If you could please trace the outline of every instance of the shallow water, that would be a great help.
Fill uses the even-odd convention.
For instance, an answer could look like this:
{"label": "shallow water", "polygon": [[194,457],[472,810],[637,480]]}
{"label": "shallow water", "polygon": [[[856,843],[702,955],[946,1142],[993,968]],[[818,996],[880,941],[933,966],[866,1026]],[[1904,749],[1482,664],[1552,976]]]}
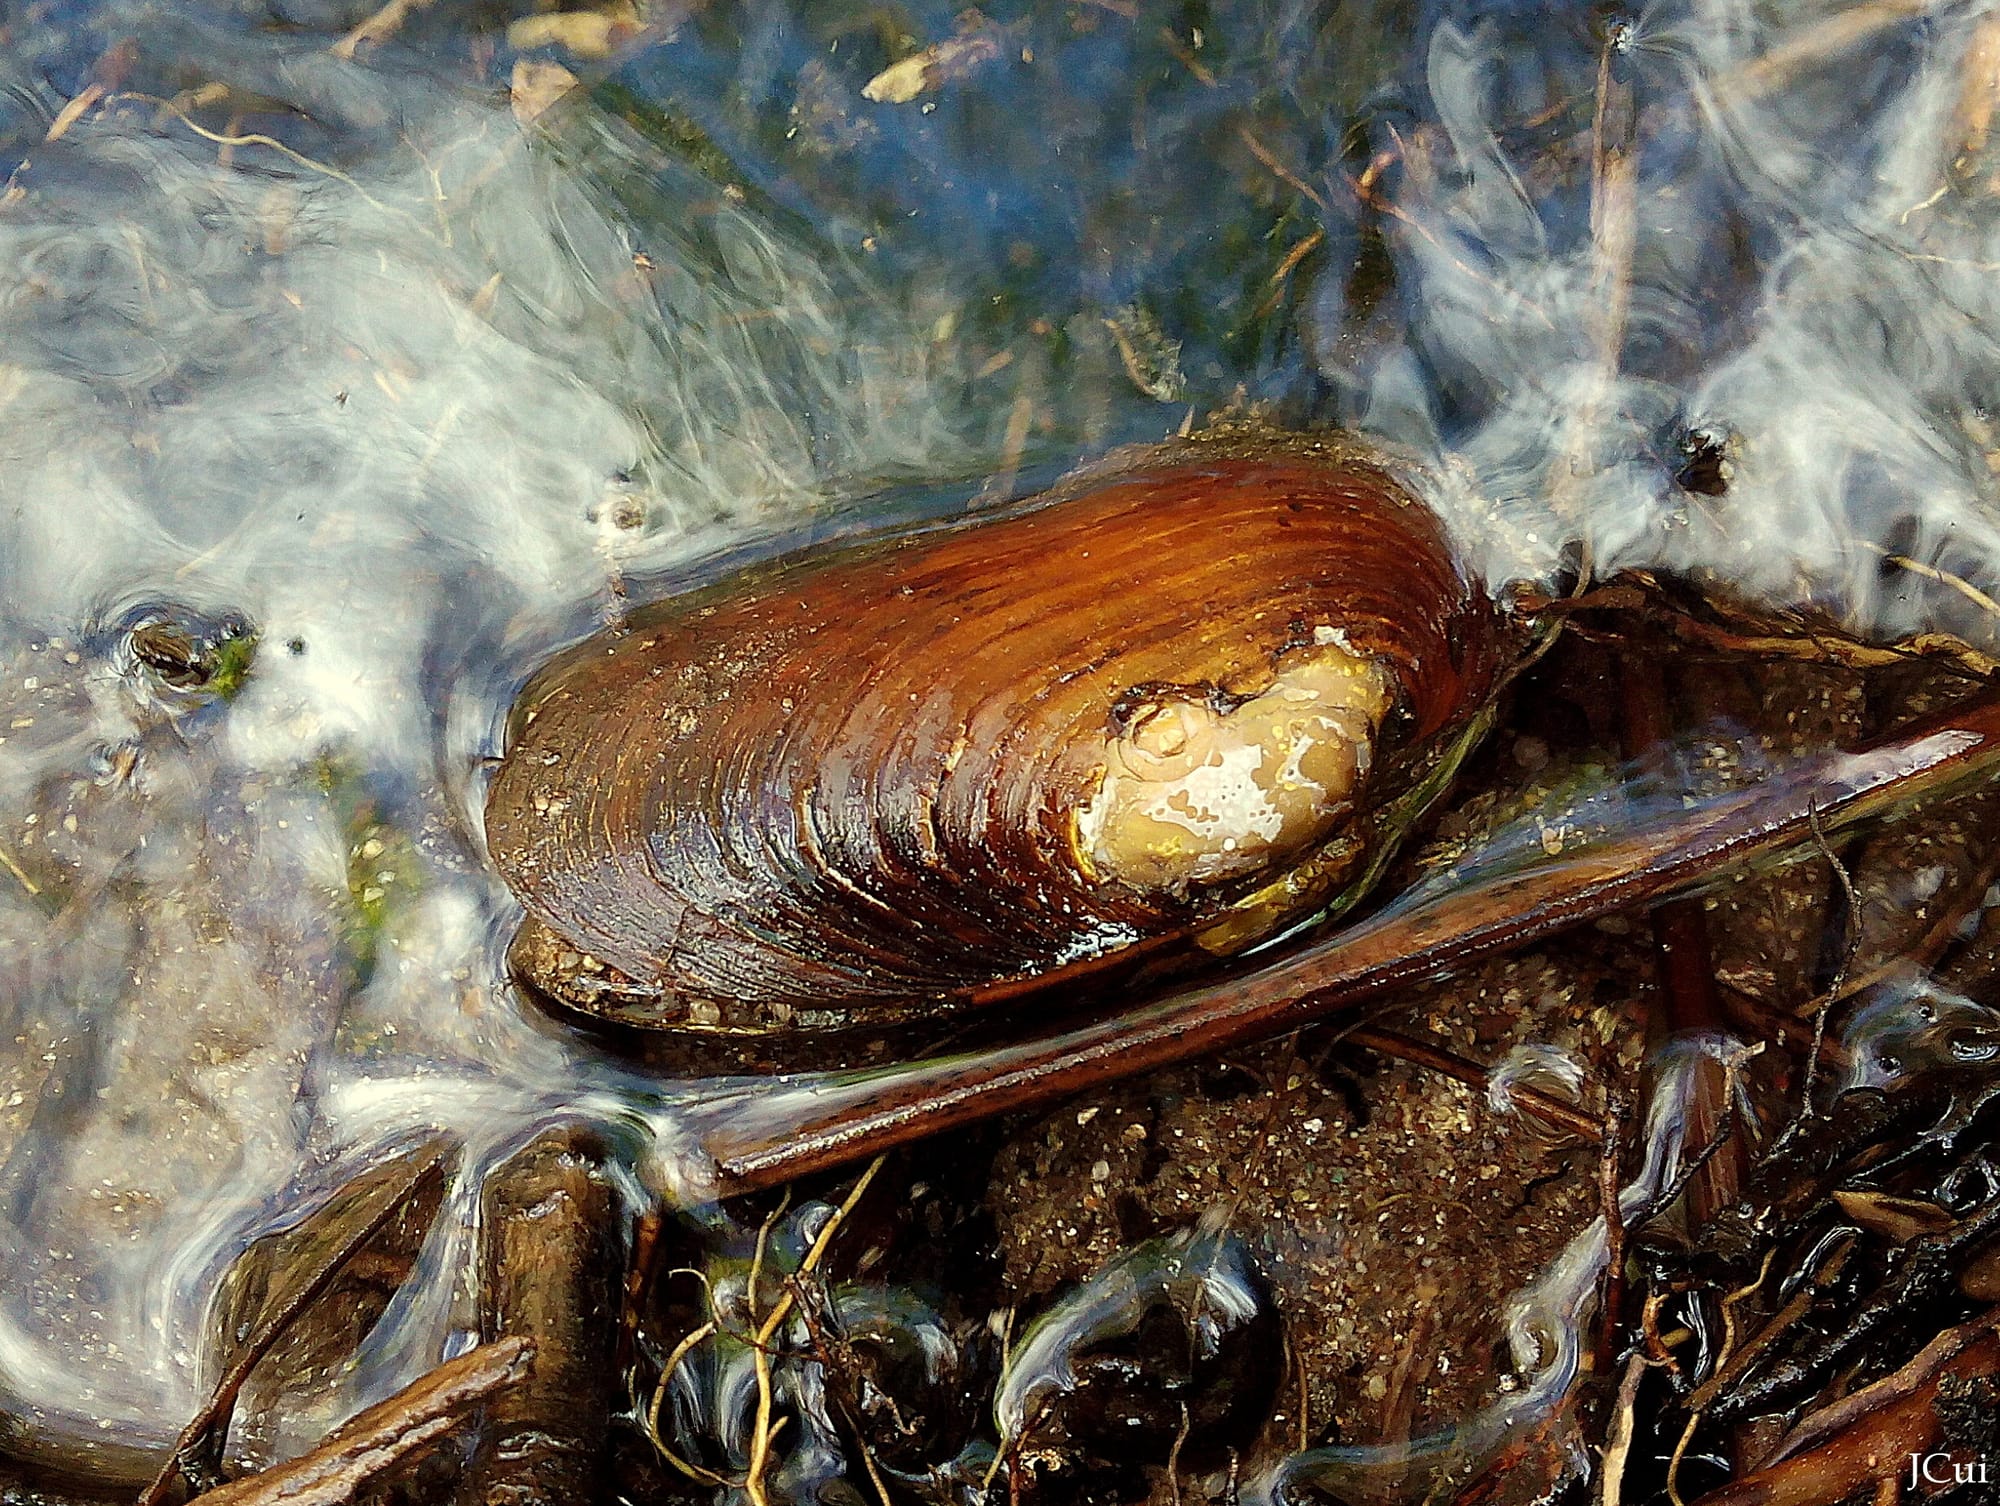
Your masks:
{"label": "shallow water", "polygon": [[[1813,605],[1865,632],[1993,635],[2000,301],[1990,126],[1995,24],[1982,7],[1692,4],[1640,9],[1076,5],[1003,12],[963,31],[949,7],[695,6],[661,13],[610,62],[536,48],[582,86],[531,120],[503,27],[441,6],[348,59],[335,46],[368,7],[15,6],[0,33],[0,921],[0,1389],[9,1407],[84,1448],[169,1439],[206,1387],[201,1331],[207,1293],[244,1240],[379,1148],[436,1125],[464,1137],[474,1169],[560,1110],[605,1118],[635,1158],[695,1087],[649,1085],[516,1003],[499,961],[515,909],[481,861],[479,795],[511,695],[536,662],[641,598],[776,546],[1018,492],[1077,458],[1255,403],[1287,423],[1349,423],[1429,457],[1452,523],[1493,578],[1549,580],[1567,558],[1702,571],[1777,606]],[[465,1323],[463,1194],[422,1284],[353,1386],[378,1395],[432,1360]],[[177,689],[135,660],[132,629],[165,614],[256,645],[240,690]],[[899,104],[863,92],[900,55],[955,35],[975,41],[962,72]]]}

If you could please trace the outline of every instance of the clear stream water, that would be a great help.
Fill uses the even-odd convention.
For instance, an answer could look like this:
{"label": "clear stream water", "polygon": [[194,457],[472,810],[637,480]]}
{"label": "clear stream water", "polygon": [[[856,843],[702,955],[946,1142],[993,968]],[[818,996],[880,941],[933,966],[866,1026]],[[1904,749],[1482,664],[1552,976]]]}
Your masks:
{"label": "clear stream water", "polygon": [[[85,1453],[169,1439],[203,1392],[202,1313],[227,1259],[273,1217],[424,1126],[454,1130],[475,1169],[555,1112],[664,1114],[703,1087],[647,1085],[517,1005],[501,984],[512,903],[480,861],[480,789],[510,696],[537,661],[642,598],[749,553],[1026,488],[1077,458],[1248,404],[1289,423],[1348,423],[1429,456],[1462,541],[1495,579],[1547,578],[1566,556],[1703,571],[1776,604],[1813,603],[1867,632],[1993,635],[2000,295],[1992,116],[2000,94],[2000,19],[1984,5],[1675,3],[1641,7],[1074,3],[957,15],[954,6],[664,5],[610,62],[508,36],[504,13],[440,3],[348,57],[339,45],[369,5],[5,2],[0,8],[0,1082],[0,1399]],[[430,1364],[465,1320],[466,1196],[352,1386],[358,1401]],[[174,689],[135,661],[133,629],[166,616],[256,647],[233,695]],[[899,57],[955,38],[951,75],[901,103],[865,91]],[[530,121],[516,63],[567,65],[582,87]]]}

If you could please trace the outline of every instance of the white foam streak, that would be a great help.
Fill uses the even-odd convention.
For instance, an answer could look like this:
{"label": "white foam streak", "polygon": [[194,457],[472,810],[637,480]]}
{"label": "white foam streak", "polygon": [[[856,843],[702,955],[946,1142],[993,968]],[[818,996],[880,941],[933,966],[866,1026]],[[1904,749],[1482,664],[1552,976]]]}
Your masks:
{"label": "white foam streak", "polygon": [[[209,1291],[234,1250],[287,1214],[302,1165],[346,1164],[433,1126],[463,1141],[466,1169],[415,1287],[396,1305],[354,1383],[356,1405],[399,1384],[457,1341],[478,1171],[551,1118],[599,1119],[660,1162],[675,1161],[672,1108],[523,1009],[504,987],[499,946],[516,912],[478,858],[479,771],[518,679],[559,642],[614,611],[627,581],[805,519],[843,476],[966,469],[922,340],[896,308],[837,289],[838,266],[585,111],[560,147],[522,129],[500,105],[342,64],[281,38],[279,80],[309,90],[323,117],[395,122],[378,145],[323,168],[245,147],[231,164],[147,106],[95,111],[34,157],[0,220],[0,696],[0,781],[12,849],[77,848],[29,895],[0,878],[0,1006],[18,1039],[0,1145],[10,1198],[0,1201],[0,1383],[48,1433],[158,1447],[195,1408],[208,1382],[201,1329]],[[146,602],[245,615],[262,633],[253,673],[227,711],[156,703],[115,664],[115,625]],[[650,240],[641,248],[615,192],[644,197]]]}
{"label": "white foam streak", "polygon": [[[1967,79],[1991,6],[1935,7],[1917,30],[1906,11],[1870,6],[1813,18],[1787,10],[1784,28],[1748,6],[1698,2],[1689,10],[1653,5],[1628,17],[1611,75],[1634,99],[1634,241],[1628,262],[1592,231],[1592,195],[1589,127],[1572,139],[1567,173],[1528,180],[1529,150],[1503,148],[1501,132],[1532,112],[1512,90],[1522,38],[1496,24],[1436,28],[1426,70],[1437,133],[1414,140],[1390,235],[1422,375],[1393,355],[1378,363],[1356,412],[1429,450],[1456,449],[1486,500],[1459,520],[1495,578],[1550,575],[1566,546],[1585,542],[1601,575],[1631,565],[1710,574],[1741,594],[1783,606],[1818,603],[1866,634],[1893,635],[1943,628],[1988,640],[1996,624],[1965,594],[1883,563],[1893,553],[1987,586],[2000,529],[1988,406],[2000,376],[1999,213],[1984,180],[1992,162],[1968,160]],[[1731,439],[1727,495],[1710,499],[1675,486],[1674,437],[1696,426]],[[1540,38],[1587,103],[1596,96],[1596,59],[1573,43]],[[1627,288],[1624,336],[1608,367],[1599,341],[1609,285]]]}

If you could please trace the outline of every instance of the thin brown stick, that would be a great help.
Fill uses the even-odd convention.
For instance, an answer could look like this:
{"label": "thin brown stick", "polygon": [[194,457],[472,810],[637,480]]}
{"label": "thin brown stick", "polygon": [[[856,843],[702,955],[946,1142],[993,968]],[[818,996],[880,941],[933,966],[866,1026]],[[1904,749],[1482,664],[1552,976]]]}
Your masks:
{"label": "thin brown stick", "polygon": [[1289,250],[1269,279],[1266,293],[1253,311],[1252,318],[1262,318],[1277,304],[1292,273],[1305,258],[1325,243],[1325,230],[1315,229]]}
{"label": "thin brown stick", "polygon": [[107,88],[102,82],[92,82],[63,106],[56,114],[44,136],[45,143],[52,143],[60,139],[94,106],[107,94]]}
{"label": "thin brown stick", "polygon": [[1801,1121],[1814,1117],[1813,1093],[1816,1087],[1832,998],[1838,996],[1845,987],[1855,952],[1861,943],[1862,917],[1859,895],[1850,873],[1827,840],[1816,811],[1809,811],[1809,826],[1816,846],[1841,887],[1846,903],[1848,938],[1834,977],[1826,991],[1830,1001],[1812,1014],[1812,1040],[1803,1071],[1798,1114]]}
{"label": "thin brown stick", "polygon": [[1324,243],[1325,233],[1323,229],[1316,229],[1291,248],[1270,277],[1269,284],[1274,288],[1282,284],[1291,274],[1302,260]]}
{"label": "thin brown stick", "polygon": [[[1615,395],[1627,330],[1636,235],[1637,155],[1632,149],[1635,118],[1631,87],[1613,75],[1614,39],[1609,35],[1601,45],[1591,134],[1592,188],[1590,212],[1592,336],[1595,349],[1588,388],[1568,425],[1569,439],[1550,476],[1551,504],[1559,515],[1571,515],[1580,505],[1577,493],[1583,477],[1595,473],[1595,449]],[[1579,574],[1589,577],[1588,565]]]}
{"label": "thin brown stick", "polygon": [[1274,153],[1261,141],[1246,124],[1238,129],[1239,137],[1257,160],[1273,174],[1325,213],[1329,207],[1324,197],[1278,159]]}
{"label": "thin brown stick", "polygon": [[[1400,1033],[1367,1026],[1347,1033],[1342,1038],[1346,1043],[1426,1068],[1484,1092],[1491,1080],[1487,1069],[1466,1058]],[[1603,1127],[1592,1115],[1527,1085],[1510,1085],[1508,1095],[1519,1108],[1587,1141],[1597,1140]]]}
{"label": "thin brown stick", "polygon": [[1593,1355],[1593,1368],[1601,1372],[1616,1354],[1616,1337],[1623,1313],[1626,1293],[1626,1232],[1622,1200],[1622,1156],[1628,1105],[1623,1089],[1614,1085],[1607,1098],[1602,1125],[1598,1172],[1598,1192],[1607,1237],[1602,1299]]}
{"label": "thin brown stick", "polygon": [[1183,1506],[1179,1479],[1180,1455],[1190,1429],[1191,1415],[1187,1404],[1184,1400],[1180,1405],[1180,1421],[1169,1451],[1165,1466],[1170,1495],[1171,1506]]}
{"label": "thin brown stick", "polygon": [[[798,1310],[807,1332],[813,1352],[829,1382],[829,1391],[836,1393],[838,1405],[857,1436],[858,1448],[864,1468],[876,1493],[878,1506],[894,1506],[866,1430],[866,1418],[859,1406],[850,1379],[845,1374],[841,1355],[836,1352],[810,1302],[802,1302]],[[891,1414],[891,1426],[901,1433],[909,1428],[893,1399],[885,1397]]]}
{"label": "thin brown stick", "polygon": [[1830,753],[1691,809],[1652,814],[1599,842],[1525,868],[1471,875],[1457,891],[1390,910],[1242,977],[1192,987],[1144,1007],[1058,1036],[983,1053],[937,1059],[884,1073],[832,1075],[802,1082],[753,1126],[719,1114],[703,1134],[720,1178],[732,1191],[770,1185],[1007,1112],[1048,1104],[1118,1077],[1190,1060],[1274,1035],[1395,988],[1431,979],[1615,911],[1649,905],[1707,883],[1741,864],[1798,845],[1814,819],[1829,833],[2000,768],[2000,699],[1987,698],[1853,753]]}

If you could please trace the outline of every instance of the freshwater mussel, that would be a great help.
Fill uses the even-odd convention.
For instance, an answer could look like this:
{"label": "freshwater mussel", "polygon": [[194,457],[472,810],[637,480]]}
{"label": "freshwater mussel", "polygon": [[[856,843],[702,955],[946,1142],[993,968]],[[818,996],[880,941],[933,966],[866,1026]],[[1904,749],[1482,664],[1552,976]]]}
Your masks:
{"label": "freshwater mussel", "polygon": [[528,912],[511,952],[515,973],[556,1002],[627,1025],[736,1034],[888,1027],[949,1011],[1231,955],[1328,910],[1370,870],[1371,813],[1424,787],[1492,700],[1508,630],[1428,504],[1417,467],[1344,435],[1299,436],[1243,425],[1120,453],[1007,510],[768,563],[651,607],[559,656],[520,696],[485,814],[492,858]]}

